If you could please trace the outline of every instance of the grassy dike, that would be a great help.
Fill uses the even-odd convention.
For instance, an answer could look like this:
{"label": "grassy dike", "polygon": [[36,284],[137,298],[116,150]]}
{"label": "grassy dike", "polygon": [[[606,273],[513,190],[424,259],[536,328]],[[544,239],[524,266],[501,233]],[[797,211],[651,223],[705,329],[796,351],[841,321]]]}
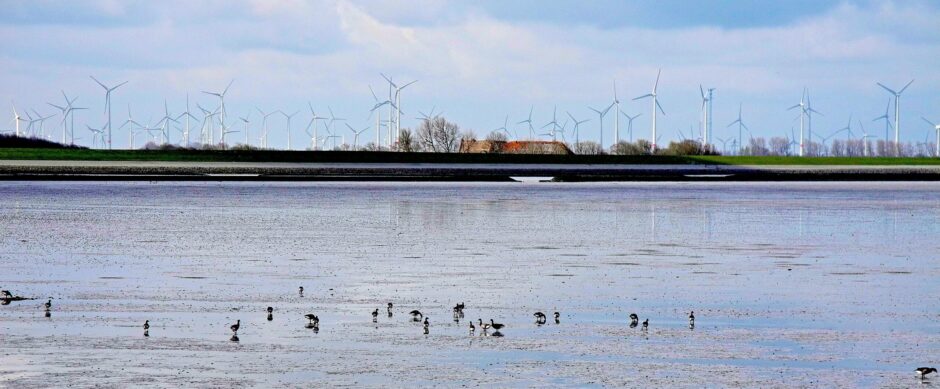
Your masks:
{"label": "grassy dike", "polygon": [[877,158],[855,157],[709,156],[671,156],[557,155],[413,153],[352,151],[223,150],[105,150],[81,149],[14,148],[0,148],[0,160],[112,161],[169,161],[192,162],[271,162],[294,163],[505,163],[532,164],[649,164],[704,165],[800,166],[819,166],[823,165],[846,166],[907,166],[940,165],[940,158]]}

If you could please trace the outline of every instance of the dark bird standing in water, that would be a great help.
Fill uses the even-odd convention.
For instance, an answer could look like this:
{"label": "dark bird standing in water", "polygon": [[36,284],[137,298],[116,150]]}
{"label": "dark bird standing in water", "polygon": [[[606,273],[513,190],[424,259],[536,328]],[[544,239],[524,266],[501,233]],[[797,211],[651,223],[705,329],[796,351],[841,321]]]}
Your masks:
{"label": "dark bird standing in water", "polygon": [[236,323],[230,326],[231,331],[236,335],[240,327],[240,318]]}
{"label": "dark bird standing in water", "polygon": [[505,327],[505,325],[500,323],[495,323],[492,318],[491,320],[490,327],[494,328],[493,329],[498,331],[499,330]]}
{"label": "dark bird standing in water", "polygon": [[927,367],[920,367],[916,369],[915,370],[916,374],[918,374],[921,379],[924,379],[928,374],[937,372],[937,368]]}
{"label": "dark bird standing in water", "polygon": [[478,321],[480,327],[483,332],[485,332],[492,326],[488,323],[483,323],[481,317]]}
{"label": "dark bird standing in water", "polygon": [[378,321],[377,320],[379,309],[375,309],[372,313],[373,321],[374,322]]}
{"label": "dark bird standing in water", "polygon": [[556,311],[555,313],[554,311],[554,318],[555,324],[559,324],[560,322],[560,313]]}
{"label": "dark bird standing in water", "polygon": [[303,315],[309,320],[309,323],[315,326],[318,326],[319,320],[317,316],[313,314],[307,314]]}
{"label": "dark bird standing in water", "polygon": [[0,291],[1,294],[2,292],[2,297],[6,299],[12,299],[13,297],[13,296],[10,291],[6,290],[2,290],[4,291]]}
{"label": "dark bird standing in water", "polygon": [[299,288],[299,294],[302,298],[303,296],[304,288],[305,287],[301,286]]}
{"label": "dark bird standing in water", "polygon": [[423,317],[423,315],[420,311],[416,310],[412,310],[412,311],[408,313],[412,316],[414,321],[419,321],[420,319],[418,318]]}
{"label": "dark bird standing in water", "polygon": [[470,335],[473,335],[475,331],[475,327],[472,321],[473,320],[469,321],[469,331]]}
{"label": "dark bird standing in water", "polygon": [[539,311],[540,312],[535,312],[534,315],[536,319],[536,324],[540,325],[545,323],[547,319],[546,315],[543,313]]}
{"label": "dark bird standing in water", "polygon": [[631,325],[630,323],[631,328],[635,328],[637,325],[639,321],[638,320],[638,315],[634,313],[631,313],[629,317],[631,321]]}
{"label": "dark bird standing in water", "polygon": [[690,311],[690,314],[688,315],[689,321],[690,326],[694,326],[695,319],[694,312],[695,311]]}
{"label": "dark bird standing in water", "polygon": [[429,332],[429,322],[427,317],[425,317],[424,320],[423,324],[424,334],[428,334]]}
{"label": "dark bird standing in water", "polygon": [[269,314],[273,313],[274,308],[269,306],[266,310]]}
{"label": "dark bird standing in water", "polygon": [[50,298],[44,305],[46,310],[50,310],[52,305],[51,300]]}
{"label": "dark bird standing in water", "polygon": [[143,326],[143,328],[145,331],[149,330],[150,326],[149,324],[149,320],[146,320]]}
{"label": "dark bird standing in water", "polygon": [[647,330],[648,328],[649,321],[647,317],[642,324],[642,328],[643,330]]}

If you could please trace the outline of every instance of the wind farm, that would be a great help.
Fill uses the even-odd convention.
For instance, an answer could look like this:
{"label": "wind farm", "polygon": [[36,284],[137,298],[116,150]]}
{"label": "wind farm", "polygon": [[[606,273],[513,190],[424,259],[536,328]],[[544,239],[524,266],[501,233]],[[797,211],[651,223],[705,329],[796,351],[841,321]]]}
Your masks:
{"label": "wind farm", "polygon": [[935,387],[940,350],[936,225],[940,209],[940,87],[934,60],[940,53],[940,5],[929,1],[825,0],[807,2],[431,1],[308,0],[207,2],[73,1],[6,2],[0,20],[5,46],[0,68],[0,387],[655,387]]}

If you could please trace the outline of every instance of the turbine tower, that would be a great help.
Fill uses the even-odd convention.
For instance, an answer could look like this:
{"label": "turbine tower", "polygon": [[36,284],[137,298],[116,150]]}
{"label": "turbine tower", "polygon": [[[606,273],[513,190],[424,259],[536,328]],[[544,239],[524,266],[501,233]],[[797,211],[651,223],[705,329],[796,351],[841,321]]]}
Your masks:
{"label": "turbine tower", "polygon": [[621,111],[620,106],[620,102],[618,98],[617,93],[616,80],[614,80],[613,85],[614,98],[613,103],[616,107],[615,114],[615,140],[614,144],[618,144],[620,141],[620,136],[619,132],[620,128],[619,125],[619,115],[616,115],[616,113]]}
{"label": "turbine tower", "polygon": [[[110,88],[92,76],[89,76],[106,91],[105,96],[105,110],[107,114],[107,138],[108,150],[112,149],[111,112],[111,94],[113,91],[127,83],[129,81],[125,81],[116,85],[116,86]],[[72,140],[74,144],[74,135]],[[71,130],[74,131],[74,128]]]}
{"label": "turbine tower", "polygon": [[935,153],[935,157],[940,157],[940,125],[936,124],[937,123],[932,122],[924,117],[921,117],[924,121],[933,126],[936,131],[936,137],[937,135],[935,147],[936,148]]}
{"label": "turbine tower", "polygon": [[603,136],[603,121],[604,117],[614,105],[613,103],[602,110],[596,109],[592,107],[587,107],[599,115],[599,129],[600,129],[599,133],[600,147],[603,151],[604,147]]}
{"label": "turbine tower", "polygon": [[288,150],[292,150],[291,123],[291,119],[299,113],[299,111],[295,111],[295,112],[289,115],[282,111],[279,112],[286,118],[287,124],[288,146]]}
{"label": "turbine tower", "polygon": [[569,112],[566,111],[567,115],[571,118],[572,122],[574,123],[573,130],[575,137],[575,148],[577,148],[577,146],[580,142],[579,141],[579,125],[587,122],[591,119],[587,119],[579,121]]}
{"label": "turbine tower", "polygon": [[[738,123],[739,135],[739,143],[743,145],[742,133],[743,135],[742,129],[746,129],[750,132],[749,128],[744,124],[742,117],[743,104],[739,104],[739,113],[737,119],[729,124],[726,128]],[[802,155],[802,125],[801,127],[801,157]]]}
{"label": "turbine tower", "polygon": [[223,91],[219,92],[202,91],[203,93],[215,96],[220,99],[220,113],[219,119],[222,133],[224,138],[224,132],[226,131],[225,120],[226,113],[224,103],[224,98],[227,92],[235,80],[233,78]]}
{"label": "turbine tower", "polygon": [[640,116],[641,116],[641,113],[639,113],[631,117],[631,116],[622,111],[620,113],[625,116],[628,120],[628,129],[627,129],[629,136],[629,142],[633,142],[632,124],[634,120]]}
{"label": "turbine tower", "polygon": [[15,122],[15,133],[17,137],[20,137],[20,123],[21,121],[25,121],[18,113],[15,107],[15,103],[11,102],[13,109],[14,117],[13,121]]}
{"label": "turbine tower", "polygon": [[[803,97],[802,95],[799,104],[797,104],[788,108],[788,110],[799,108],[800,110],[800,117],[799,115],[800,123],[799,152],[799,156],[804,156],[804,151],[805,147],[804,142],[804,119],[806,112],[806,108],[805,99],[806,91],[804,87]],[[741,140],[741,133],[739,129],[739,143]]]}
{"label": "turbine tower", "polygon": [[707,88],[708,93],[706,94],[704,88],[700,84],[700,92],[702,100],[703,120],[703,148],[708,150],[710,142],[709,132],[713,131],[712,122],[712,106],[713,92],[716,88]]}
{"label": "turbine tower", "polygon": [[657,108],[665,117],[665,113],[657,99],[657,92],[658,84],[661,74],[661,69],[657,72],[657,77],[652,92],[648,94],[634,98],[633,100],[638,100],[650,97],[652,100],[652,129],[651,152],[655,154],[657,147],[657,126],[656,122],[657,114]]}
{"label": "turbine tower", "polygon": [[894,124],[895,132],[895,148],[896,156],[900,155],[899,150],[899,118],[900,120],[899,102],[901,94],[912,84],[914,80],[913,79],[897,92],[893,90],[880,83],[875,83],[890,93],[895,96],[895,126]]}
{"label": "turbine tower", "polygon": [[890,136],[890,127],[891,127],[889,115],[891,103],[892,98],[888,98],[886,109],[884,114],[873,119],[872,122],[884,119],[885,123],[885,132],[884,141],[888,143]]}

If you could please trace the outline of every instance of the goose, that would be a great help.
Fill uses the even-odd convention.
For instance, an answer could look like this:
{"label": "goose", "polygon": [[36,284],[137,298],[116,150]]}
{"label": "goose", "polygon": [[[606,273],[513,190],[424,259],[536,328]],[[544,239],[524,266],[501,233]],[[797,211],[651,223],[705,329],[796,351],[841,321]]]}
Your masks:
{"label": "goose", "polygon": [[923,379],[929,374],[938,372],[936,368],[928,367],[920,367],[916,369],[915,368],[915,372]]}
{"label": "goose", "polygon": [[539,311],[540,312],[536,312],[532,315],[536,317],[536,323],[541,324],[543,324],[546,320],[546,315],[543,313]]}
{"label": "goose", "polygon": [[490,328],[492,326],[488,323],[483,323],[481,318],[477,320],[482,331],[484,331],[484,332]]}
{"label": "goose", "polygon": [[149,320],[146,320],[143,326],[144,331],[146,332],[150,329]]}
{"label": "goose", "polygon": [[305,287],[301,286],[299,288],[299,295],[302,296],[303,296],[304,288]]}
{"label": "goose", "polygon": [[555,324],[559,324],[560,322],[559,317],[560,319],[560,313],[556,311],[555,313],[554,311],[554,318]]}
{"label": "goose", "polygon": [[266,310],[268,314],[272,314],[274,309],[274,308],[269,306]]}
{"label": "goose", "polygon": [[423,323],[425,327],[429,326],[429,322],[428,317],[425,317]]}
{"label": "goose", "polygon": [[52,306],[51,299],[44,304],[46,310],[50,310]]}
{"label": "goose", "polygon": [[423,317],[423,315],[420,311],[416,310],[412,310],[412,311],[408,313],[412,316],[414,321],[419,321],[419,317]]}
{"label": "goose", "polygon": [[631,324],[636,325],[634,324],[638,323],[638,315],[634,313],[632,313],[629,315],[630,321],[631,319]]}
{"label": "goose", "polygon": [[315,325],[313,326],[318,326],[319,320],[319,319],[316,315],[312,314],[307,314],[303,315],[309,320],[309,323]]}
{"label": "goose", "polygon": [[378,316],[379,309],[375,309],[372,313],[373,321],[376,321]]}
{"label": "goose", "polygon": [[688,315],[689,321],[690,326],[694,326],[695,319],[694,312],[695,311],[690,311],[690,314]]}
{"label": "goose", "polygon": [[500,323],[495,323],[492,318],[491,321],[490,326],[497,331],[505,327],[504,325]]}
{"label": "goose", "polygon": [[240,327],[240,318],[236,323],[230,326],[231,331],[236,335]]}
{"label": "goose", "polygon": [[647,320],[646,318],[642,324],[642,329],[646,330],[648,327],[649,322],[648,317]]}
{"label": "goose", "polygon": [[393,303],[389,302],[387,304],[387,309],[390,313],[392,311],[393,307]]}
{"label": "goose", "polygon": [[470,335],[473,335],[475,331],[476,328],[471,320],[469,323],[469,331]]}
{"label": "goose", "polygon": [[6,290],[2,290],[0,293],[2,293],[3,298],[8,299],[12,299],[13,297],[13,296],[10,291]]}

